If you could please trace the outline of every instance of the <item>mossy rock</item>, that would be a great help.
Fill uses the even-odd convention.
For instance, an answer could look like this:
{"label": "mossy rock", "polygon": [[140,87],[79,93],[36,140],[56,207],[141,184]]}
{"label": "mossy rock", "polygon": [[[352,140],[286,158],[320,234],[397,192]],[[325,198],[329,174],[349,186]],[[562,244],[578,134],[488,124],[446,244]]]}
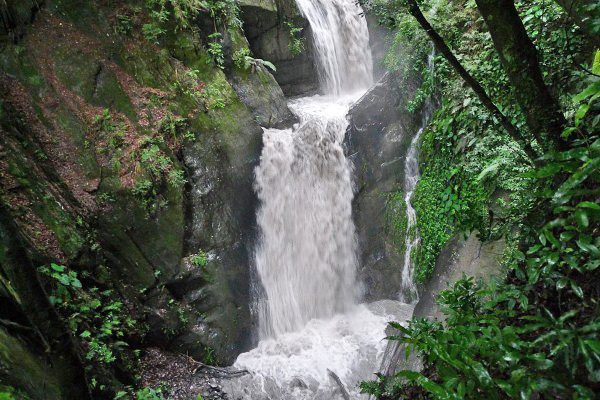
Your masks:
{"label": "mossy rock", "polygon": [[0,328],[0,381],[16,388],[28,395],[25,399],[29,398],[34,399],[60,400],[65,398],[63,391],[68,388],[61,388],[61,382],[54,374],[53,370],[50,366],[30,352],[26,344],[11,336],[2,328]]}
{"label": "mossy rock", "polygon": [[59,79],[71,90],[82,97],[85,101],[93,105],[113,109],[128,116],[132,121],[136,121],[136,115],[131,101],[112,72],[105,67],[100,61],[87,54],[81,49],[60,47],[53,52],[54,69]]}
{"label": "mossy rock", "polygon": [[167,279],[176,273],[182,256],[185,221],[183,198],[181,190],[169,186],[163,194],[167,206],[162,207],[156,206],[156,210],[150,214],[146,205],[128,189],[122,187],[118,178],[109,178],[102,181],[99,189],[99,193],[108,193],[115,200],[110,204],[111,212],[100,215],[99,222],[100,234],[105,249],[111,253],[111,261],[119,268],[118,275],[132,285],[138,288],[144,288],[154,285],[157,276],[161,279]]}

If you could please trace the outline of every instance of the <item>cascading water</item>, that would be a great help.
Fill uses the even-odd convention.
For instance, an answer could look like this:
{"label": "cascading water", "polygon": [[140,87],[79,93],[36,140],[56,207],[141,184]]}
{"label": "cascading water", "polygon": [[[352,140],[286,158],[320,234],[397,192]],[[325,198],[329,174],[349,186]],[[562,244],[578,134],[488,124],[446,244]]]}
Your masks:
{"label": "cascading water", "polygon": [[347,125],[346,115],[350,106],[372,83],[372,69],[367,26],[359,6],[352,0],[297,0],[298,6],[310,23],[319,66],[319,76],[322,87],[329,96],[302,98],[290,102],[290,109],[301,119],[298,130],[265,130],[261,163],[256,172],[256,188],[261,205],[257,218],[262,235],[256,254],[256,266],[264,292],[257,305],[261,339],[300,329],[312,318],[325,318],[346,310],[358,300],[356,243],[351,204],[353,196],[350,171],[341,146]]}
{"label": "cascading water", "polygon": [[[411,142],[410,147],[405,159],[405,198],[407,222],[405,245],[404,261],[402,273],[402,286],[399,295],[399,301],[406,303],[411,303],[415,304],[418,300],[418,292],[413,277],[413,263],[412,252],[420,242],[420,238],[416,229],[414,229],[416,222],[416,213],[411,203],[411,199],[414,192],[420,176],[418,165],[418,145],[420,137],[433,111],[433,104],[431,100],[427,100],[422,111],[422,119],[421,126]],[[434,53],[432,52],[428,57],[428,68],[433,74],[434,68]]]}
{"label": "cascading water", "polygon": [[256,189],[262,205],[258,213],[258,222],[262,235],[256,254],[256,266],[265,293],[257,304],[261,340],[302,328],[311,318],[326,318],[346,310],[359,299],[355,275],[357,265],[355,232],[351,212],[352,190],[350,173],[341,144],[346,126],[347,98],[334,103],[331,99],[302,98],[291,102],[290,107],[300,118],[301,127],[297,130],[265,130],[264,147],[260,165],[256,172]]}
{"label": "cascading water", "polygon": [[255,262],[259,282],[254,282],[260,289],[254,306],[259,325],[259,344],[255,349],[238,357],[234,367],[249,370],[250,374],[226,384],[227,393],[235,399],[332,399],[341,397],[340,389],[327,370],[335,373],[354,398],[359,397],[357,385],[362,380],[370,379],[380,360],[385,346],[385,329],[389,320],[404,320],[410,317],[412,306],[392,301],[383,301],[367,305],[358,305],[360,286],[356,280],[357,260],[357,241],[352,216],[352,197],[351,169],[344,155],[342,143],[348,123],[346,116],[350,107],[372,83],[368,32],[362,11],[354,0],[297,0],[298,7],[311,25],[321,87],[325,95],[301,98],[290,101],[290,109],[301,119],[296,129],[278,130],[265,128],[263,138],[264,146],[256,176],[255,188],[261,203],[257,216],[260,238],[256,249]]}
{"label": "cascading water", "polygon": [[317,57],[317,64],[320,84],[325,93],[336,95],[364,90],[372,84],[372,65],[368,29],[360,7],[356,1],[346,0],[296,0],[298,7],[309,22],[313,35],[313,44]]}

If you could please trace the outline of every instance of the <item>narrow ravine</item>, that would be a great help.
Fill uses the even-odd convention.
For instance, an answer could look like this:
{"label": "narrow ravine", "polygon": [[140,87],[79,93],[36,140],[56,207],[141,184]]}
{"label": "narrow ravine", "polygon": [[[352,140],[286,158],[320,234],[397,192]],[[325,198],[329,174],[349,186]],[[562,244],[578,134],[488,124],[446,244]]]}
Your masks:
{"label": "narrow ravine", "polygon": [[351,167],[344,155],[342,144],[348,123],[346,116],[350,107],[372,84],[372,67],[367,26],[360,7],[352,0],[297,0],[298,7],[311,24],[322,95],[292,99],[288,106],[301,120],[293,130],[264,129],[264,147],[256,173],[255,188],[261,204],[257,215],[260,237],[255,254],[256,278],[255,311],[258,321],[260,342],[256,348],[239,356],[234,366],[251,372],[224,385],[233,399],[340,399],[343,391],[332,375],[336,374],[353,399],[359,397],[358,383],[370,378],[379,365],[385,346],[385,329],[389,320],[404,320],[410,317],[413,306],[390,300],[361,305],[361,286],[357,279],[357,240],[352,215],[353,194]]}

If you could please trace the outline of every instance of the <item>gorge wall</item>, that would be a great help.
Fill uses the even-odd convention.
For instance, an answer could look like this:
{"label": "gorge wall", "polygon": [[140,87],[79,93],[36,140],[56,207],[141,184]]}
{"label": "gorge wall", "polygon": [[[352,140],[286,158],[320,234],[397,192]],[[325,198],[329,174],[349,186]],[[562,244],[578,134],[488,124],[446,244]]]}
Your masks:
{"label": "gorge wall", "polygon": [[[42,381],[50,389],[45,398],[88,398],[91,379],[84,357],[91,343],[79,338],[87,322],[69,328],[57,314],[56,283],[38,268],[51,263],[65,265],[84,289],[96,288],[119,304],[119,312],[138,321],[124,339],[138,348],[153,345],[219,364],[229,364],[252,340],[249,307],[249,255],[255,236],[256,197],[252,187],[254,170],[262,147],[262,127],[285,127],[295,122],[279,86],[266,67],[258,62],[247,69],[231,62],[232,54],[250,46],[239,28],[221,29],[223,51],[227,60],[222,71],[212,60],[206,49],[213,28],[210,15],[201,12],[196,23],[200,30],[184,31],[167,25],[164,33],[151,40],[143,29],[152,20],[142,2],[50,1],[9,1],[0,6],[2,27],[0,41],[0,270],[1,320],[13,322],[0,325],[0,335],[20,345],[3,347],[0,356],[1,381],[25,389],[34,399]],[[274,15],[270,4],[241,5],[248,33],[263,29],[252,25],[252,12],[267,13],[261,22],[275,21],[271,28],[285,36],[284,15],[291,15],[298,24],[303,23],[292,1],[281,1]],[[301,82],[295,60],[289,73],[285,66],[289,53],[274,59],[282,86],[296,87],[290,91],[313,90],[292,82]],[[106,366],[105,384],[116,369],[124,381],[132,380],[124,371],[125,357],[119,357],[116,367]],[[261,49],[260,40],[249,34],[255,58]],[[282,38],[282,54],[288,46]],[[24,357],[31,361],[20,365]]]}

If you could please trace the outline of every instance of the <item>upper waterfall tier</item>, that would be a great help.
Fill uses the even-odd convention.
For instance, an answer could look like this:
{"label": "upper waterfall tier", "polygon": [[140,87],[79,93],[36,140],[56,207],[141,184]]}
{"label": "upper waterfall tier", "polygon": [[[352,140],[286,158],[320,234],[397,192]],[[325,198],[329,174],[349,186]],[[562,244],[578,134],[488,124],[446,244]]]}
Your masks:
{"label": "upper waterfall tier", "polygon": [[296,0],[299,8],[310,24],[313,36],[313,41],[317,62],[317,66],[321,88],[327,94],[337,95],[366,89],[372,85],[372,62],[369,44],[369,35],[366,21],[361,8],[354,0]]}

